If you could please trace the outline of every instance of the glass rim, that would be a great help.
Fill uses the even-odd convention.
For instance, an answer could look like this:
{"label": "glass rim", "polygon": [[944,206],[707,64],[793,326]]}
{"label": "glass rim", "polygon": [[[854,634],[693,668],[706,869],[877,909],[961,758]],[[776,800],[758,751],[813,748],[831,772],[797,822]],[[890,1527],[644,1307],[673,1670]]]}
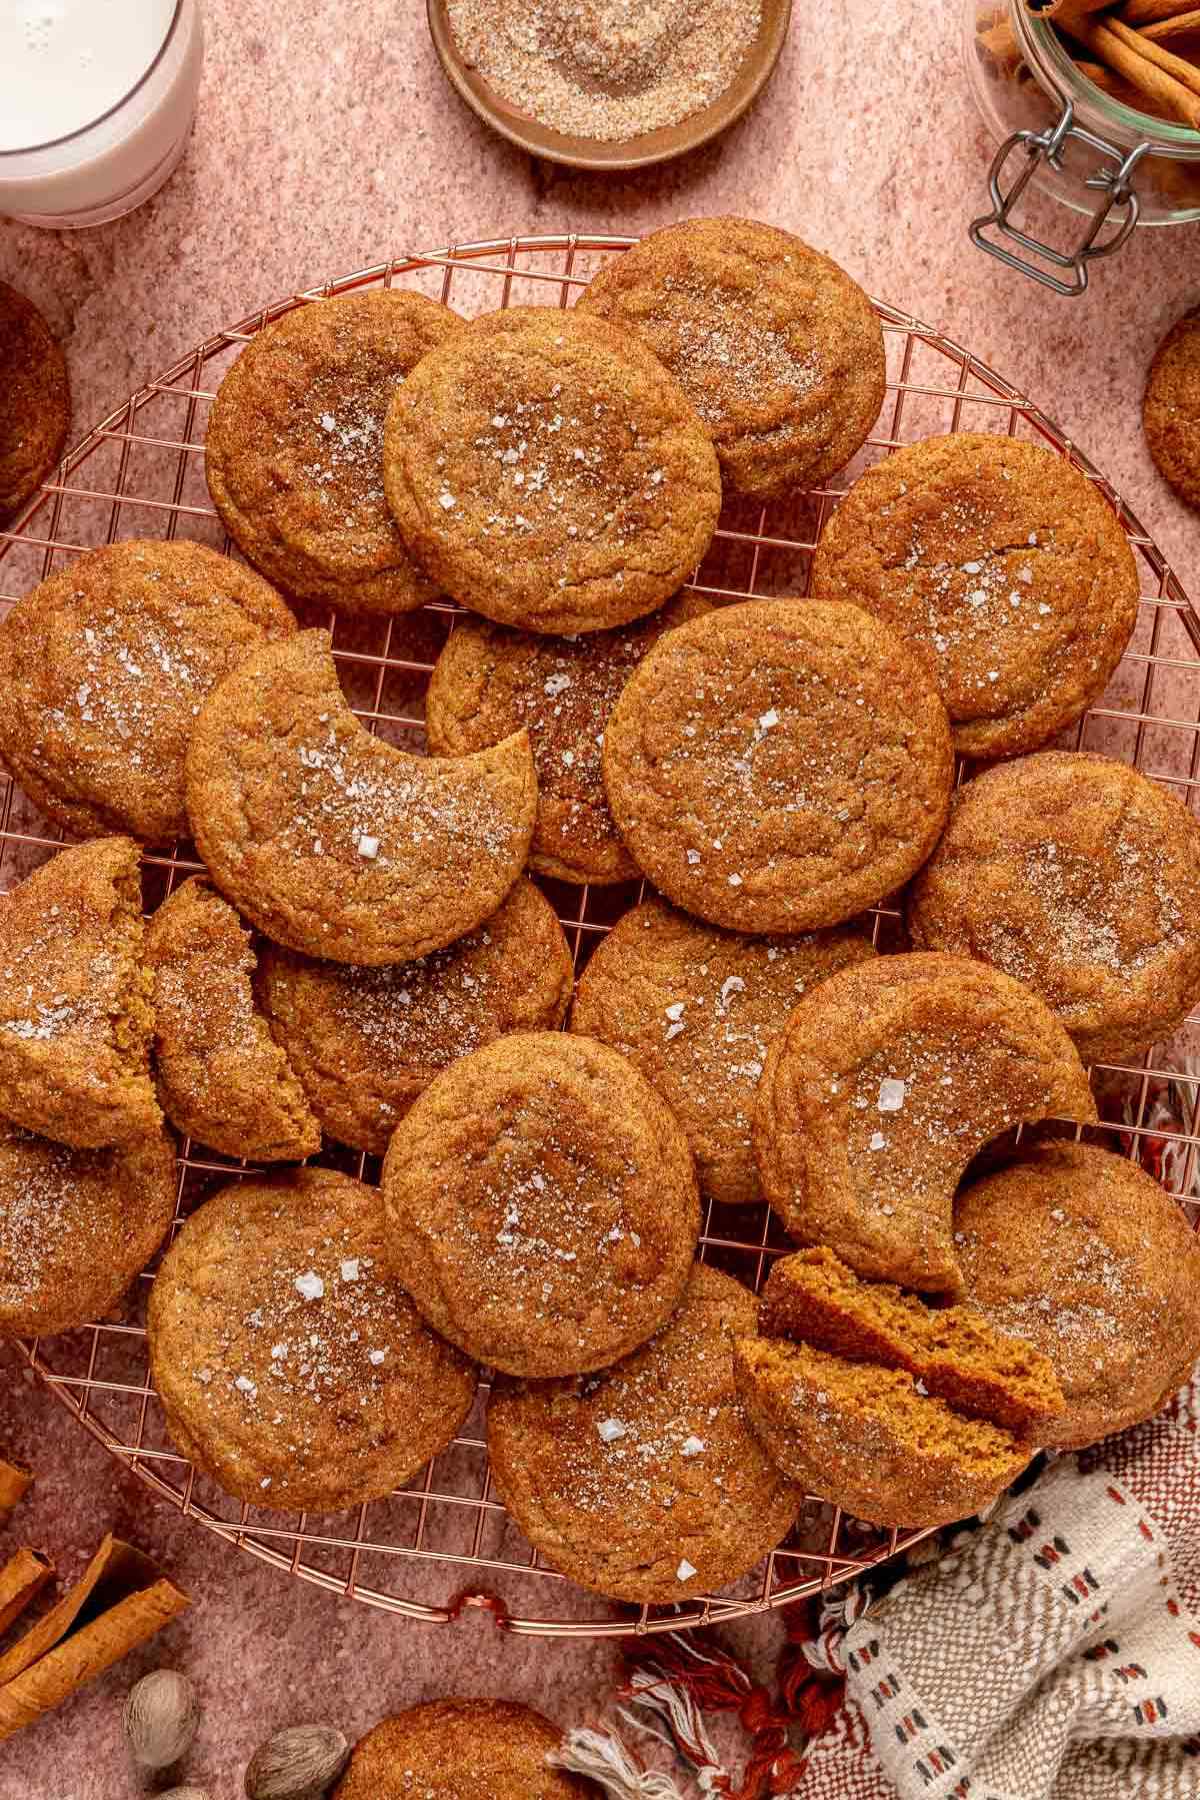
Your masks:
{"label": "glass rim", "polygon": [[162,42],[150,63],[130,88],[109,107],[79,127],[54,139],[35,144],[0,151],[0,164],[7,157],[27,156],[60,147],[83,137],[117,113],[134,98],[152,77],[170,48],[180,22],[186,0],[175,0],[174,10]]}
{"label": "glass rim", "polygon": [[1010,0],[1011,11],[1017,16],[1028,47],[1041,54],[1042,69],[1058,87],[1060,99],[1073,99],[1078,95],[1113,123],[1136,132],[1150,144],[1151,150],[1200,158],[1200,132],[1181,123],[1175,123],[1126,105],[1104,91],[1081,72],[1049,20],[1032,15],[1023,0]]}

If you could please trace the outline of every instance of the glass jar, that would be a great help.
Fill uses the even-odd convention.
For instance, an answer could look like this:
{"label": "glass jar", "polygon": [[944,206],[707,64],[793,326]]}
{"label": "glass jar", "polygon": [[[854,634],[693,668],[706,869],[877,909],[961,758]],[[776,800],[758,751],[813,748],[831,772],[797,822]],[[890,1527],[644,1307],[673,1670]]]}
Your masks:
{"label": "glass jar", "polygon": [[[974,222],[971,233],[978,246],[1061,293],[1077,294],[1086,290],[1089,263],[1120,248],[1137,224],[1162,226],[1200,221],[1200,132],[1137,110],[1105,92],[1079,68],[1053,26],[1031,14],[1024,0],[966,0],[965,36],[968,77],[980,110],[999,148],[991,173],[992,211]],[[1021,197],[1032,184],[1089,220],[1081,237],[1065,248],[1048,244],[1020,231],[1012,221]]]}
{"label": "glass jar", "polygon": [[198,0],[39,0],[15,0],[0,24],[0,212],[25,223],[56,229],[101,225],[132,211],[160,188],[181,160],[193,122],[201,72],[203,38]]}

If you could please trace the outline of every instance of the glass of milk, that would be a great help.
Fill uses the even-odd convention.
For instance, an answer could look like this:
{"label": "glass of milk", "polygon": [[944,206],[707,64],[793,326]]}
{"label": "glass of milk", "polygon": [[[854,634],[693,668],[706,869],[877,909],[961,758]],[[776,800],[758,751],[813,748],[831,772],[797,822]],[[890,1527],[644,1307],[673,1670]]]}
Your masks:
{"label": "glass of milk", "polygon": [[133,210],[159,189],[182,158],[194,116],[202,59],[202,32],[198,0],[0,0],[0,211],[26,223],[60,229],[102,224]]}

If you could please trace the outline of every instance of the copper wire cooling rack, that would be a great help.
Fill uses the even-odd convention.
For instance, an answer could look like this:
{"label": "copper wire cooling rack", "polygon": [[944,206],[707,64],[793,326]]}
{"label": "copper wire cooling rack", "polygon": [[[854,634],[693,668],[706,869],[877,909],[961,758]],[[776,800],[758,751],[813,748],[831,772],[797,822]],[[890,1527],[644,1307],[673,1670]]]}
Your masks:
{"label": "copper wire cooling rack", "polygon": [[[154,1493],[229,1542],[277,1568],[395,1614],[445,1623],[468,1606],[485,1606],[509,1630],[532,1634],[612,1635],[717,1622],[778,1606],[876,1567],[925,1535],[878,1530],[813,1499],[787,1542],[736,1589],[677,1608],[623,1609],[583,1593],[543,1564],[512,1524],[490,1487],[482,1421],[485,1387],[462,1436],[404,1490],[351,1512],[321,1517],[248,1507],[225,1496],[173,1449],[149,1378],[143,1324],[152,1269],[144,1272],[122,1316],[23,1348],[56,1399]],[[1005,433],[1049,446],[1080,467],[1118,511],[1139,560],[1143,597],[1137,632],[1110,689],[1066,742],[1124,758],[1196,805],[1200,787],[1200,632],[1179,581],[1115,492],[1040,411],[970,354],[891,307],[878,303],[888,351],[889,393],[875,436],[839,483],[769,510],[729,508],[694,585],[717,601],[806,592],[810,555],[832,506],[862,466],[917,438],[960,428]],[[472,243],[429,255],[405,256],[288,298],[210,339],[140,390],[83,440],[0,544],[0,607],[88,546],[136,536],[192,538],[230,550],[203,481],[205,417],[221,377],[242,346],[273,317],[327,295],[399,283],[418,288],[469,315],[516,303],[570,305],[596,268],[629,246],[626,238],[557,236]],[[1135,1064],[1095,1071],[1109,1142],[1153,1169],[1196,1219],[1197,1080],[1188,1029]],[[457,610],[440,603],[400,620],[308,617],[330,626],[343,685],[366,726],[405,748],[421,748],[424,683]],[[787,1247],[767,1211],[706,1204],[701,1255],[757,1288],[770,1258]],[[0,891],[50,855],[61,839],[20,791],[0,775]],[[548,886],[579,965],[639,891]],[[177,1224],[219,1183],[245,1169],[186,1141],[179,1157]],[[197,864],[190,845],[145,859],[146,905],[151,909]],[[379,1164],[333,1145],[321,1160],[373,1181]],[[885,906],[875,918],[876,939],[894,943],[897,913]]]}

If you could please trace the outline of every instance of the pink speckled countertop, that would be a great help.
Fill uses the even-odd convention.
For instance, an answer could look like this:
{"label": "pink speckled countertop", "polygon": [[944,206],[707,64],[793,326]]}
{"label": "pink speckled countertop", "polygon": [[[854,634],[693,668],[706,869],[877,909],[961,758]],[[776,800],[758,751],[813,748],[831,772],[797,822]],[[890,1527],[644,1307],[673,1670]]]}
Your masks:
{"label": "pink speckled countertop", "polygon": [[[1140,432],[1140,391],[1151,352],[1175,316],[1200,299],[1200,231],[1143,232],[1116,262],[1098,267],[1089,297],[1070,303],[1044,294],[971,249],[965,230],[982,197],[989,149],[960,69],[960,6],[917,0],[796,0],[791,38],[765,101],[723,141],[685,162],[625,180],[582,177],[534,163],[488,133],[446,88],[428,40],[421,0],[297,0],[274,33],[261,23],[265,9],[206,0],[209,55],[195,139],[173,183],[137,215],[96,232],[52,235],[0,223],[0,275],[31,295],[66,342],[80,431],[198,339],[285,292],[404,251],[473,237],[576,228],[634,233],[689,213],[743,211],[789,227],[834,254],[874,292],[964,342],[1042,404],[1111,477],[1194,590],[1200,583],[1200,519],[1177,503],[1151,467]],[[610,1688],[612,1648],[505,1639],[478,1613],[447,1629],[406,1624],[287,1580],[183,1523],[119,1470],[33,1383],[14,1356],[0,1352],[0,1447],[37,1464],[39,1489],[0,1534],[0,1561],[18,1541],[45,1544],[72,1574],[109,1527],[156,1553],[198,1604],[181,1623],[50,1721],[0,1749],[0,1795],[25,1800],[122,1800],[139,1792],[120,1745],[119,1701],[132,1678],[161,1661],[188,1669],[202,1688],[206,1722],[189,1772],[220,1800],[235,1800],[248,1751],[275,1726],[306,1717],[335,1721],[354,1736],[389,1709],[442,1692],[503,1694],[536,1702],[564,1722],[592,1714]],[[778,1625],[765,1620],[728,1634],[765,1669],[779,1642]]]}

